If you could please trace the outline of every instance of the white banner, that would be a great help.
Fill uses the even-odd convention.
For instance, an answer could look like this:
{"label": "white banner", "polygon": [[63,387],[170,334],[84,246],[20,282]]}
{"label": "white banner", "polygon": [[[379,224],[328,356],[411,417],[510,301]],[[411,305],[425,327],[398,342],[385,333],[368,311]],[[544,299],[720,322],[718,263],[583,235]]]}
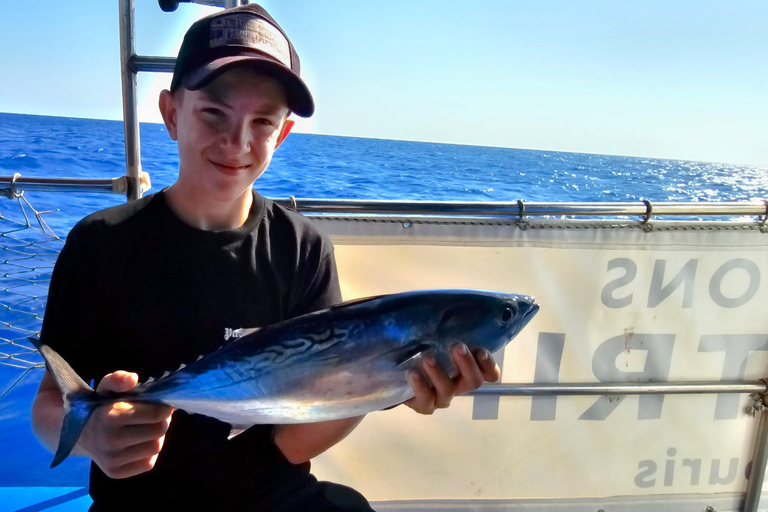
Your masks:
{"label": "white banner", "polygon": [[[527,328],[496,357],[505,383],[735,380],[768,378],[768,235],[756,230],[678,230],[529,228],[486,222],[368,222],[357,220],[321,219],[316,221],[333,236],[345,299],[426,288],[474,288],[533,294],[542,308]],[[312,463],[319,478],[345,483],[361,491],[370,500],[452,500],[547,499],[744,492],[758,420],[744,414],[750,401],[747,395],[624,396],[620,397],[462,397],[432,416],[420,416],[404,406],[370,415],[347,439]]]}

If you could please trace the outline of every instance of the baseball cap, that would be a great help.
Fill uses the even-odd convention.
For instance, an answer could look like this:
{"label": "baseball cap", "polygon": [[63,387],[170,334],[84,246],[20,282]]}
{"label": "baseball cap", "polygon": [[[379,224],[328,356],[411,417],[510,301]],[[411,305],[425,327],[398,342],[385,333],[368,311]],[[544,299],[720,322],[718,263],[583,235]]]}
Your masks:
{"label": "baseball cap", "polygon": [[285,33],[265,9],[256,4],[247,4],[210,15],[195,22],[186,33],[176,61],[171,87],[171,91],[177,90],[181,85],[190,90],[200,90],[229,68],[245,63],[279,80],[286,90],[289,110],[302,117],[310,117],[314,111],[314,101],[308,88],[300,77],[300,61],[295,49]]}

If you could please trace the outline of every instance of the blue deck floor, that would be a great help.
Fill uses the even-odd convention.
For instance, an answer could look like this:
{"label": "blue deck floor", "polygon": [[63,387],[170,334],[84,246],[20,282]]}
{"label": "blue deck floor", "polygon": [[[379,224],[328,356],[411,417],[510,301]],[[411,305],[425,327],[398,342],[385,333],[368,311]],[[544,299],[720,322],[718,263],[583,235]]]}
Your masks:
{"label": "blue deck floor", "polygon": [[87,511],[92,502],[85,488],[60,487],[0,487],[0,512],[36,512],[40,511],[51,512],[83,512]]}

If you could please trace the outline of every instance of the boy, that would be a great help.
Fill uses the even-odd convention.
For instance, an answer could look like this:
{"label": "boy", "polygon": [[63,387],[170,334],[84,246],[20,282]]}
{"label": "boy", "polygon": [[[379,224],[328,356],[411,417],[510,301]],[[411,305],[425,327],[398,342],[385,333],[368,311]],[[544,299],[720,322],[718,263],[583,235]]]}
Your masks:
{"label": "boy", "polygon": [[[287,36],[263,8],[252,4],[205,17],[190,28],[180,50],[170,91],[161,92],[160,109],[171,138],[179,143],[179,179],[167,189],[134,202],[90,215],[71,231],[52,276],[41,341],[58,351],[85,380],[96,379],[99,391],[126,391],[142,381],[175,369],[222,344],[225,328],[262,326],[333,305],[341,300],[332,244],[310,221],[265,199],[253,190],[253,182],[265,171],[274,152],[291,131],[290,112],[306,117],[315,111],[311,93],[300,78],[299,59]],[[340,485],[317,482],[309,472],[309,460],[343,439],[363,418],[299,425],[258,425],[228,441],[230,426],[213,419],[151,404],[119,403],[100,407],[90,419],[73,453],[92,458],[90,490],[95,510],[149,509],[218,510],[371,510],[358,492]],[[470,354],[463,345],[453,350],[460,376],[452,381],[432,360],[423,369],[430,382],[414,374],[412,380],[415,396],[406,404],[423,414],[448,405],[454,395],[464,393],[498,377],[498,370],[490,354]],[[55,449],[61,425],[63,400],[53,378],[46,371],[33,407],[33,426],[44,445]]]}

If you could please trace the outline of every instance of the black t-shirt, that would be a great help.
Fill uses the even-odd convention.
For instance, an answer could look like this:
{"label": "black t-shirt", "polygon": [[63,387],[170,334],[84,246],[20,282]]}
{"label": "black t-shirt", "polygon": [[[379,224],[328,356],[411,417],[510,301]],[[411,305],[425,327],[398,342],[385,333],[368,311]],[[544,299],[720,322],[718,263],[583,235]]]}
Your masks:
{"label": "black t-shirt", "polygon": [[[97,381],[110,372],[122,370],[137,372],[141,381],[172,371],[223,344],[225,330],[263,326],[329,306],[341,300],[332,244],[309,220],[254,193],[253,206],[243,227],[217,232],[198,230],[179,220],[170,209],[162,192],[90,215],[71,230],[53,273],[40,341],[57,350],[86,381]],[[115,510],[118,506],[181,510],[272,510],[307,509],[297,501],[317,493],[317,482],[309,473],[309,463],[296,466],[287,461],[271,440],[271,425],[258,425],[228,441],[229,425],[207,417],[176,411],[157,463],[151,471],[128,479],[112,480],[93,463],[90,489],[96,509]]]}

